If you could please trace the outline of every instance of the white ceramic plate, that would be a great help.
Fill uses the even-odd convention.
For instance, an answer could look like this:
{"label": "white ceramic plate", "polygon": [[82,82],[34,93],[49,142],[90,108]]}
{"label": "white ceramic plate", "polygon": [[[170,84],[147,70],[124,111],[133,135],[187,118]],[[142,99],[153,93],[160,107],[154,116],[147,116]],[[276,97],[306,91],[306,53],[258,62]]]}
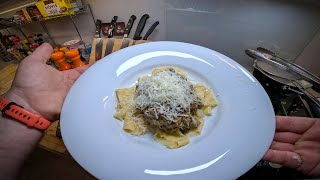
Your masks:
{"label": "white ceramic plate", "polygon": [[[242,175],[257,163],[264,155],[273,139],[275,127],[275,117],[271,103],[265,91],[256,79],[243,67],[229,58],[215,51],[202,47],[190,44],[175,42],[155,42],[135,46],[123,49],[104,58],[88,69],[76,82],[65,99],[61,117],[61,127],[63,139],[70,153],[80,165],[97,178],[114,180],[133,179],[145,180],[156,179],[164,179],[168,180],[177,179],[191,180],[200,179],[234,179]],[[212,88],[218,102],[218,107],[214,109],[212,116],[206,118],[202,134],[191,139],[190,144],[177,149],[168,149],[152,139],[151,134],[140,137],[131,136],[123,131],[121,122],[113,117],[117,101],[114,93],[117,88],[128,87],[135,83],[139,76],[149,74],[153,68],[165,65],[177,66],[183,69],[194,82],[200,82]]]}

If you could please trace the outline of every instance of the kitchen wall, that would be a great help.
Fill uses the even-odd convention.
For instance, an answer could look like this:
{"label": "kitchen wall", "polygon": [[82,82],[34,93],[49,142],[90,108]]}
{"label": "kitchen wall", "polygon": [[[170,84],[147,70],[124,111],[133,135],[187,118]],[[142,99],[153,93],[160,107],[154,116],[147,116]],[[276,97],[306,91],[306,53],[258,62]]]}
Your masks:
{"label": "kitchen wall", "polygon": [[[252,60],[244,54],[244,49],[260,46],[266,47],[276,52],[285,57],[295,60],[303,66],[320,75],[320,65],[318,59],[320,51],[316,51],[320,44],[319,32],[315,37],[316,30],[320,24],[320,7],[318,1],[288,0],[278,1],[274,0],[163,0],[88,0],[87,2],[91,5],[94,17],[100,19],[104,22],[109,22],[115,14],[119,16],[118,21],[127,21],[131,14],[135,14],[138,18],[147,12],[150,16],[145,31],[155,21],[159,20],[160,24],[150,37],[150,40],[170,40],[188,42],[201,45],[218,51],[232,58],[240,63],[248,69],[252,69]],[[57,43],[62,43],[68,40],[78,38],[76,32],[70,20],[66,17],[59,20],[49,20],[46,24],[50,32]],[[94,32],[94,22],[88,13],[75,17],[75,21],[83,38],[86,43],[91,43]],[[23,30],[29,33],[42,31],[41,26],[37,23],[23,27]],[[8,31],[15,32],[12,28]],[[5,34],[7,31],[1,31]],[[135,24],[137,26],[138,19]],[[307,43],[312,39],[311,43]]]}
{"label": "kitchen wall", "polygon": [[304,48],[302,53],[299,55],[295,62],[303,67],[307,69],[315,74],[320,76],[320,31],[317,31],[316,35],[311,40],[309,44]]}

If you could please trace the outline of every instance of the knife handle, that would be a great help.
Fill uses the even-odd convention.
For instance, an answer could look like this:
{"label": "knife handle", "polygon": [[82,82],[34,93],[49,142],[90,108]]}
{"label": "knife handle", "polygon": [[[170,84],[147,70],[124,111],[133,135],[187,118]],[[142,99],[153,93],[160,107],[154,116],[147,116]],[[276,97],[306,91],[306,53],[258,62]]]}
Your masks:
{"label": "knife handle", "polygon": [[124,32],[124,36],[128,37],[133,26],[135,19],[136,21],[136,16],[134,15],[132,15],[129,20],[126,27]]}
{"label": "knife handle", "polygon": [[116,22],[118,18],[118,16],[114,16],[112,20],[111,21],[111,25],[115,25]]}
{"label": "knife handle", "polygon": [[95,24],[96,28],[95,33],[96,37],[101,37],[100,32],[102,21],[99,19],[97,19]]}
{"label": "knife handle", "polygon": [[141,18],[138,25],[133,39],[135,40],[139,40],[143,37],[140,36],[145,26],[147,20],[150,16],[148,14],[144,14]]}
{"label": "knife handle", "polygon": [[117,19],[118,19],[118,16],[114,16],[113,19],[112,18],[110,25],[111,23],[110,29],[107,31],[109,31],[108,34],[108,38],[112,38],[113,36],[114,27],[115,27]]}
{"label": "knife handle", "polygon": [[152,33],[159,23],[159,21],[156,21],[149,29],[143,38],[143,40],[147,40],[151,33]]}

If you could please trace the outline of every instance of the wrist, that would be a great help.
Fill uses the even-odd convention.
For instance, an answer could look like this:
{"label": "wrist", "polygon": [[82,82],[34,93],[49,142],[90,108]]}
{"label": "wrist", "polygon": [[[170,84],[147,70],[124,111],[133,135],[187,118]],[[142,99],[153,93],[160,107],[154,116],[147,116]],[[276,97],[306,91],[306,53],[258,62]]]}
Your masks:
{"label": "wrist", "polygon": [[[38,129],[28,127],[24,124],[15,120],[8,116],[4,116],[3,113],[1,117],[0,115],[0,135],[3,136],[10,135],[11,137],[7,140],[13,139],[14,141],[29,142],[27,143],[33,142],[37,142],[42,135],[42,131],[36,130]],[[5,96],[10,102],[14,102],[22,106],[27,110],[33,113],[37,113],[26,101],[19,96],[11,92],[8,92]]]}
{"label": "wrist", "polygon": [[6,98],[11,102],[13,102],[21,106],[28,111],[32,112],[33,113],[41,115],[40,112],[36,111],[27,101],[27,99],[23,97],[23,95],[18,94],[20,93],[15,92],[15,90],[11,90],[5,94],[5,98]]}
{"label": "wrist", "polygon": [[46,129],[50,126],[51,122],[40,116],[40,114],[33,108],[32,108],[26,99],[10,91],[6,96],[7,98],[4,99],[0,101],[1,103],[1,111],[7,116],[5,117],[10,117],[23,124],[29,127],[31,127],[40,130],[44,130]]}
{"label": "wrist", "polygon": [[[42,136],[43,132],[38,130],[34,128],[31,128],[22,123],[17,121],[9,116],[0,115],[0,164],[1,170],[0,175],[0,179],[6,179],[11,176],[13,180],[18,174],[19,167],[22,167],[23,163],[35,147]],[[10,98],[10,101],[15,101],[26,106],[21,99],[11,94],[5,97]]]}
{"label": "wrist", "polygon": [[[6,93],[4,97],[10,101],[11,102],[13,102],[21,106],[28,111],[33,112],[31,113],[40,114],[35,110],[34,110],[24,98],[14,92],[15,91],[10,90],[10,91]],[[35,129],[28,128],[26,125],[16,121],[9,117],[2,116],[4,121],[6,121],[2,123],[6,123],[7,126],[11,129],[26,131],[30,130],[39,135],[39,133],[42,134],[41,132]]]}
{"label": "wrist", "polygon": [[55,101],[55,99],[49,95],[44,94],[40,94],[43,92],[36,91],[34,92],[29,89],[29,93],[25,93],[23,89],[22,88],[12,87],[4,96],[8,101],[13,102],[23,107],[25,110],[37,115],[50,121],[53,121],[59,119],[60,111],[59,107],[58,109],[57,107],[57,103],[47,103],[50,102]]}

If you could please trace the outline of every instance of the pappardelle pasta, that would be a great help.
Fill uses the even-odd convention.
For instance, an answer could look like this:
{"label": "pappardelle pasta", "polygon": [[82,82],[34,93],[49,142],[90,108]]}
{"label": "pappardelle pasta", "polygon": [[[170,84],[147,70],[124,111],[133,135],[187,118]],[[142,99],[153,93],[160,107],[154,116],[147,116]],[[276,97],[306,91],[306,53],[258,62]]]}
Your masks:
{"label": "pappardelle pasta", "polygon": [[183,70],[177,67],[167,66],[155,68],[150,75],[140,77],[137,84],[129,88],[117,89],[116,94],[118,101],[114,117],[124,122],[123,125],[123,130],[132,135],[139,136],[149,132],[154,134],[154,139],[169,148],[178,148],[189,143],[189,137],[197,136],[201,133],[204,122],[204,117],[210,115],[213,108],[218,105],[210,89],[201,84],[193,84],[188,80],[187,76]]}

